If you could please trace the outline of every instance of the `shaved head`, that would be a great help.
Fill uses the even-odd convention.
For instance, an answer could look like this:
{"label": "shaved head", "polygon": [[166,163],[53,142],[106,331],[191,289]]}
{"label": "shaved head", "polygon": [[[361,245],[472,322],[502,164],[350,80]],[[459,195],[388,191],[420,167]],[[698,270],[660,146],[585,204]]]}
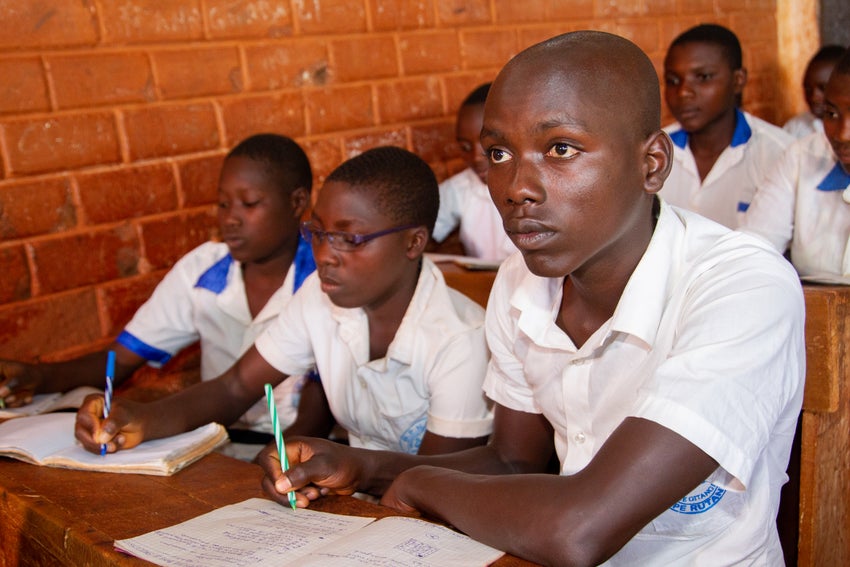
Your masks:
{"label": "shaved head", "polygon": [[633,127],[637,137],[644,138],[661,128],[661,103],[659,81],[653,64],[639,47],[622,37],[600,31],[578,31],[557,36],[532,46],[521,52],[506,64],[494,83],[495,88],[508,77],[522,76],[526,68],[549,77],[551,81],[561,81],[566,78],[577,83],[582,91],[599,106],[601,112],[619,114],[623,127]]}

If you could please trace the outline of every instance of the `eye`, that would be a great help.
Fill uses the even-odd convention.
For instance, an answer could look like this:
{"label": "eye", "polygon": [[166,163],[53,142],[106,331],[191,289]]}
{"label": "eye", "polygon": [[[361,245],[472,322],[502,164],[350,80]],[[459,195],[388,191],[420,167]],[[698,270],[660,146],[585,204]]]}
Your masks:
{"label": "eye", "polygon": [[838,113],[835,109],[830,108],[826,108],[823,115],[823,119],[826,120],[836,120],[839,118]]}
{"label": "eye", "polygon": [[258,200],[244,200],[242,201],[242,205],[246,208],[251,208],[255,207],[260,204],[261,200],[257,199]]}
{"label": "eye", "polygon": [[360,243],[358,239],[358,235],[352,233],[344,232],[335,232],[333,233],[329,233],[333,239],[348,246],[353,247],[357,246]]}
{"label": "eye", "polygon": [[472,144],[468,142],[459,142],[459,147],[462,152],[467,153],[471,152],[474,149]]}
{"label": "eye", "polygon": [[548,156],[557,158],[568,159],[573,157],[578,154],[578,150],[566,143],[560,142],[554,144],[546,154]]}
{"label": "eye", "polygon": [[713,77],[714,75],[710,73],[700,73],[696,76],[701,82],[705,82],[710,81]]}
{"label": "eye", "polygon": [[677,86],[680,82],[678,77],[669,75],[665,77],[665,84],[669,86]]}
{"label": "eye", "polygon": [[510,160],[512,156],[506,151],[498,148],[491,148],[487,152],[490,162],[496,164],[500,163],[504,163]]}

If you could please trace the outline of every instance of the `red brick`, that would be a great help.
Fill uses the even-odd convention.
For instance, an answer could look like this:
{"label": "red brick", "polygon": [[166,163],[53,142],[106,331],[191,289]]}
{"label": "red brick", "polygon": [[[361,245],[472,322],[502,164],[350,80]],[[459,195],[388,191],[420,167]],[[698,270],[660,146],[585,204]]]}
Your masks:
{"label": "red brick", "polygon": [[345,153],[342,159],[349,159],[358,155],[369,149],[380,146],[394,146],[407,148],[407,140],[406,135],[403,129],[392,130],[373,132],[349,138],[345,140]]}
{"label": "red brick", "polygon": [[490,82],[495,78],[496,71],[478,72],[459,75],[452,75],[445,78],[443,82],[446,94],[446,105],[445,114],[454,119],[460,106],[465,98],[475,89],[479,86],[485,83]]}
{"label": "red brick", "polygon": [[250,44],[244,48],[249,85],[250,90],[269,90],[307,86],[323,86],[329,82],[327,49],[325,41],[300,40],[254,46]]}
{"label": "red brick", "polygon": [[495,21],[499,23],[534,22],[539,22],[546,21],[546,6],[549,2],[542,0],[524,0],[520,3],[515,0],[494,0]]}
{"label": "red brick", "polygon": [[98,26],[91,3],[75,0],[27,1],[13,0],[0,3],[0,49],[11,49],[89,45],[96,43],[98,36]]}
{"label": "red brick", "polygon": [[19,244],[0,246],[0,266],[2,266],[2,277],[0,277],[0,303],[8,303],[26,299],[31,296],[30,275],[24,246]]}
{"label": "red brick", "polygon": [[[653,0],[646,3],[646,15],[650,17],[673,15],[676,15],[678,0]],[[740,0],[736,0],[738,1],[740,4]]]}
{"label": "red brick", "polygon": [[91,55],[53,56],[46,58],[47,67],[52,78],[58,108],[69,108],[133,102],[143,102],[155,100],[153,80],[147,56],[141,52],[127,52],[123,53],[99,53]]}
{"label": "red brick", "polygon": [[292,20],[288,2],[258,2],[251,0],[206,0],[205,5],[210,36],[214,38],[257,37],[267,37],[272,38],[289,36],[293,35]]}
{"label": "red brick", "polygon": [[213,237],[217,233],[215,212],[213,207],[200,209],[169,215],[161,216],[155,219],[141,221],[141,230],[147,264],[153,270],[169,268],[180,258],[194,248]]}
{"label": "red brick", "polygon": [[443,111],[442,98],[439,79],[433,77],[419,78],[382,83],[377,86],[379,123],[388,124],[441,116]]}
{"label": "red brick", "polygon": [[[547,17],[553,20],[576,20],[593,18],[594,14],[594,0],[551,0],[547,9]],[[650,3],[657,1],[651,0]],[[500,0],[504,2],[507,0]]]}
{"label": "red brick", "polygon": [[104,42],[120,44],[128,43],[132,44],[201,39],[203,35],[203,20],[199,0],[184,0],[180,2],[167,2],[160,0],[120,0],[122,1],[99,2],[98,6],[104,31]]}
{"label": "red brick", "polygon": [[742,12],[733,16],[729,25],[727,26],[735,32],[741,43],[746,53],[747,46],[759,42],[767,42],[773,44],[776,38],[777,30],[775,15],[770,13],[761,14],[757,17],[749,13]]}
{"label": "red brick", "polygon": [[243,139],[251,135],[264,132],[278,132],[293,138],[303,135],[306,130],[304,111],[304,106],[301,93],[296,92],[273,95],[264,95],[236,98],[222,101],[221,104],[226,134],[226,146],[230,148]]}
{"label": "red brick", "polygon": [[666,46],[662,47],[660,40],[660,35],[659,24],[654,20],[644,20],[640,21],[628,20],[623,22],[618,22],[615,29],[617,34],[630,40],[640,47],[646,53],[653,53],[661,49],[666,49]]}
{"label": "red brick", "polygon": [[29,174],[57,170],[70,170],[89,165],[115,163],[119,162],[121,158],[114,117],[111,113],[96,113],[65,115],[58,115],[52,118],[13,120],[4,123],[3,128],[9,155],[9,161],[12,173]]}
{"label": "red brick", "polygon": [[222,48],[185,49],[162,51],[153,53],[153,59],[157,74],[157,80],[163,99],[185,98],[216,94],[237,93],[243,91],[243,80],[238,51],[235,47],[220,47]]}
{"label": "red brick", "polygon": [[139,242],[134,229],[129,225],[123,225],[113,228],[62,236],[36,241],[31,244],[35,263],[35,276],[38,295],[44,295],[128,276],[138,273],[139,249]]}
{"label": "red brick", "polygon": [[49,105],[43,68],[40,60],[34,56],[0,60],[0,76],[7,79],[0,82],[0,114],[7,113],[19,113],[49,109]]}
{"label": "red brick", "polygon": [[460,70],[460,50],[456,32],[450,31],[438,31],[403,35],[399,41],[399,46],[404,74],[411,75]]}
{"label": "red brick", "polygon": [[41,355],[90,343],[100,338],[100,327],[94,290],[89,288],[84,290],[11,305],[0,309],[0,357],[19,360],[34,360]]}
{"label": "red brick", "polygon": [[394,37],[383,35],[362,38],[349,38],[331,42],[330,49],[334,63],[332,70],[335,79],[341,81],[351,81],[398,76],[399,72]]}
{"label": "red brick", "polygon": [[372,107],[372,100],[371,89],[367,84],[363,86],[343,86],[334,88],[316,89],[304,93],[309,133],[316,134],[366,127],[374,125],[374,111]]}
{"label": "red brick", "polygon": [[605,18],[627,16],[632,16],[641,15],[643,0],[618,0],[615,2],[606,1],[597,3],[597,10],[595,14],[597,18]]}
{"label": "red brick", "polygon": [[176,184],[171,165],[164,163],[154,164],[81,174],[77,175],[81,203],[86,224],[116,222],[125,219],[175,210],[177,206]]}
{"label": "red brick", "polygon": [[572,31],[588,29],[589,25],[584,22],[570,22],[572,23],[553,26],[526,28],[521,28],[518,33],[518,50],[522,50],[526,48],[556,36]]}
{"label": "red brick", "polygon": [[407,0],[373,0],[370,4],[372,21],[374,29],[380,31],[410,29],[425,29],[433,27],[435,18],[433,0],[422,0],[414,2]]}
{"label": "red brick", "polygon": [[456,154],[455,131],[455,121],[453,117],[442,121],[430,124],[410,127],[411,135],[412,151],[430,163],[444,160]]}
{"label": "red brick", "polygon": [[343,162],[343,156],[341,146],[341,142],[337,139],[323,139],[304,142],[300,144],[309,158],[314,177],[314,184],[312,194],[312,201],[314,202],[317,195],[324,180],[330,172]]}
{"label": "red brick", "polygon": [[131,159],[135,160],[156,157],[181,154],[217,148],[220,143],[217,123],[213,106],[208,103],[193,103],[139,108],[126,111],[124,119]]}
{"label": "red brick", "polygon": [[366,31],[366,14],[363,0],[347,0],[343,2],[294,2],[294,17],[298,31],[304,34],[335,33],[335,34]]}
{"label": "red brick", "polygon": [[438,15],[440,24],[447,25],[482,24],[491,22],[490,4],[489,0],[441,0],[438,4]]}
{"label": "red brick", "polygon": [[219,176],[224,158],[224,154],[212,156],[206,156],[186,160],[178,163],[181,193],[181,202],[183,207],[196,207],[202,205],[208,205],[216,203],[218,188]]}
{"label": "red brick", "polygon": [[494,30],[462,32],[461,40],[465,56],[467,68],[500,68],[514,55],[518,52],[516,34],[512,29],[499,29]]}
{"label": "red brick", "polygon": [[116,336],[130,320],[136,311],[150,296],[166,272],[161,270],[157,272],[136,277],[119,280],[105,284],[98,289],[98,295],[101,307],[103,332],[104,336]]}
{"label": "red brick", "polygon": [[12,239],[67,230],[76,225],[76,213],[71,198],[70,181],[64,177],[0,185],[0,239]]}

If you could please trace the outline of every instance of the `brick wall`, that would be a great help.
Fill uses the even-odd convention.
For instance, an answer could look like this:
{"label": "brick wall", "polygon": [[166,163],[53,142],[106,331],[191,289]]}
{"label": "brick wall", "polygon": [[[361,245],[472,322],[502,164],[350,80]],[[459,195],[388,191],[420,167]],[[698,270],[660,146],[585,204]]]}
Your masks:
{"label": "brick wall", "polygon": [[461,167],[453,141],[453,118],[457,105],[471,88],[493,77],[503,63],[524,47],[561,32],[591,27],[621,34],[637,42],[660,67],[667,44],[681,30],[707,20],[734,28],[741,38],[750,75],[744,106],[769,120],[782,115],[777,107],[776,4],[775,0],[315,0],[0,0],[0,341],[0,358],[59,359],[106,345],[177,258],[214,234],[214,203],[218,169],[226,149],[252,132],[277,131],[299,139],[312,159],[318,182],[341,160],[378,144],[398,144],[422,155],[442,178]]}

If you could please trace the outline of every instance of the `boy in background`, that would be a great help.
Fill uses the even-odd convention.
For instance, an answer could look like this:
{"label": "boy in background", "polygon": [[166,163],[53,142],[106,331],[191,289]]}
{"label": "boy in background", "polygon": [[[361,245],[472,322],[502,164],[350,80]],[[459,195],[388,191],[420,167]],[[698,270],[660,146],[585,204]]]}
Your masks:
{"label": "boy in background", "polygon": [[[364,491],[383,495],[382,503],[407,511],[414,509],[452,525],[481,542],[545,565],[777,565],[783,561],[774,518],[802,397],[805,356],[803,294],[791,265],[763,242],[656,199],[669,171],[673,152],[669,137],[661,129],[658,81],[651,61],[631,41],[601,32],[573,32],[530,47],[511,60],[496,77],[486,104],[481,141],[490,158],[489,187],[509,234],[521,253],[508,258],[499,270],[487,308],[486,330],[492,356],[483,388],[495,403],[494,433],[489,445],[450,455],[425,457],[355,449],[316,439],[288,439],[289,472],[282,475],[277,451],[267,448],[257,459],[265,469],[264,490],[282,503],[294,487],[300,507],[326,493]],[[561,461],[561,475],[543,474],[555,449]]]}
{"label": "boy in background", "polygon": [[805,137],[814,132],[823,132],[822,118],[824,111],[824,90],[837,61],[841,58],[845,50],[841,45],[828,45],[819,49],[809,62],[805,70],[803,82],[804,97],[809,110],[796,115],[786,122],[783,129],[797,139]]}
{"label": "boy in background", "polygon": [[[299,223],[309,203],[313,175],[307,155],[293,139],[274,134],[258,134],[245,139],[230,151],[223,162],[218,189],[218,224],[221,242],[206,242],[179,259],[109,348],[116,353],[115,384],[119,385],[145,363],[159,367],[184,348],[200,340],[201,380],[211,380],[232,366],[272,322],[315,267],[310,246],[299,236]],[[26,364],[0,360],[0,394],[9,406],[28,403],[34,393],[65,391],[81,385],[103,387],[106,350],[75,359],[51,364]],[[288,424],[295,419],[302,379],[296,376],[277,391],[281,417]],[[265,404],[258,404],[235,422],[238,429],[271,433]]]}
{"label": "boy in background", "polygon": [[150,405],[114,399],[108,419],[102,419],[103,397],[89,397],[78,413],[76,435],[86,448],[97,453],[100,443],[106,443],[110,452],[135,446],[143,440],[169,436],[213,421],[228,424],[263,396],[265,383],[278,384],[289,376],[303,374],[316,368],[322,380],[308,382],[318,388],[301,397],[297,419],[284,434],[326,436],[335,421],[347,430],[351,446],[424,454],[451,452],[484,443],[491,431],[492,417],[481,386],[488,358],[483,329],[483,308],[446,285],[440,270],[423,255],[439,207],[437,181],[429,166],[417,156],[399,147],[374,148],[342,164],[328,176],[307,222],[302,225],[302,235],[312,246],[317,268],[268,329],[234,365],[215,380],[205,381]]}
{"label": "boy in background", "polygon": [[743,68],[741,46],[735,34],[726,28],[713,24],[701,24],[684,32],[671,43],[664,62],[665,101],[678,122],[665,128],[675,144],[673,169],[660,195],[668,203],[691,210],[733,229],[738,227],[756,189],[757,184],[770,169],[793,138],[781,129],[740,110],[738,106],[747,78],[747,71]]}
{"label": "boy in background", "polygon": [[850,283],[850,50],[846,52],[836,65],[824,91],[823,133],[814,133],[792,144],[758,189],[741,229],[764,237],[781,253],[790,247],[790,259],[801,276],[822,279],[843,278],[844,283]]}
{"label": "boy in background", "polygon": [[505,232],[497,210],[492,203],[486,181],[488,163],[479,141],[484,105],[491,83],[484,83],[471,92],[462,103],[457,113],[456,136],[467,168],[440,184],[440,208],[432,237],[437,242],[442,242],[454,230],[459,227],[459,237],[466,255],[494,262],[500,262],[516,250]]}

